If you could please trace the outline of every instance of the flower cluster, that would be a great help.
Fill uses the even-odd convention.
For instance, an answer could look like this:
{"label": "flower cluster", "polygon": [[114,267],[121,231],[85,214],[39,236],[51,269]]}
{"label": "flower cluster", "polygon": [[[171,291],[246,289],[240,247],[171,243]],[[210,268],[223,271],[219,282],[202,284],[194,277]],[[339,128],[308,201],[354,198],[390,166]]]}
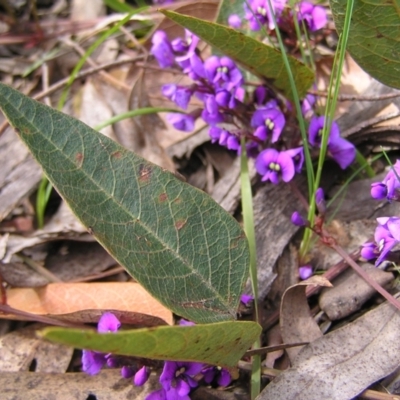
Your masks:
{"label": "flower cluster", "polygon": [[[162,87],[163,95],[184,110],[188,110],[193,96],[203,105],[186,113],[176,113],[168,115],[168,120],[176,129],[189,132],[194,129],[196,119],[200,118],[209,125],[209,135],[212,143],[216,143],[240,154],[242,140],[249,157],[255,158],[255,166],[263,181],[269,181],[274,184],[291,181],[296,174],[301,172],[304,160],[304,146],[299,129],[292,128],[296,123],[292,104],[262,84],[249,91],[241,71],[233,60],[225,56],[212,56],[204,60],[198,49],[199,38],[186,29],[184,38],[177,38],[170,41],[164,31],[158,31],[153,34],[151,52],[162,68],[178,67],[193,82],[188,85],[169,83]],[[245,21],[241,21],[238,15],[230,16],[228,23],[238,29],[246,21],[252,30],[257,31],[263,25],[270,30],[275,29],[273,14],[278,25],[285,22],[289,16],[293,21],[294,15],[312,32],[321,29],[327,22],[325,8],[301,1],[295,10],[290,9],[285,0],[254,0],[245,5]],[[344,169],[355,159],[355,148],[351,143],[341,137],[337,122],[331,121],[328,143],[328,154]],[[324,126],[330,122],[314,113],[316,98],[308,94],[302,102],[303,117],[309,122],[308,137],[308,145],[318,150],[321,144],[321,136]]]}
{"label": "flower cluster", "polygon": [[[368,242],[363,245],[361,251],[361,255],[364,259],[369,260],[376,259],[375,265],[379,266],[382,262],[390,257],[391,251],[396,245],[400,243],[400,218],[396,217],[382,217],[377,219],[378,225],[374,234],[374,242]],[[379,200],[387,199],[389,201],[400,201],[400,160],[397,160],[383,180],[382,182],[376,182],[371,185],[371,194],[372,198]]]}
{"label": "flower cluster", "polygon": [[[192,388],[197,387],[200,379],[203,379],[207,385],[228,386],[231,381],[231,376],[228,370],[215,366],[210,366],[202,363],[171,361],[165,361],[163,370],[160,376],[161,389],[151,393],[146,398],[146,400],[190,400],[189,394]],[[150,368],[146,366],[137,366],[134,361],[126,357],[120,357],[110,353],[106,354],[99,352],[88,350],[82,350],[82,370],[90,375],[96,375],[106,365],[112,368],[121,367],[121,375],[125,378],[132,378],[133,383],[137,386],[142,386],[147,382],[150,372]],[[99,333],[116,333],[122,324],[114,314],[108,312],[103,314],[99,321],[97,328]],[[196,325],[192,322],[181,319],[179,324],[182,326],[191,326]],[[250,302],[253,296],[243,295],[246,300]]]}
{"label": "flower cluster", "polygon": [[[143,385],[148,380],[150,369],[146,366],[138,366],[133,364],[123,365],[127,360],[114,355],[110,353],[106,354],[89,350],[82,350],[82,370],[90,375],[94,375],[100,372],[101,369],[106,365],[113,368],[122,366],[121,375],[125,378],[133,378],[133,383],[138,386]],[[113,333],[117,332],[121,325],[121,323],[115,315],[109,312],[105,312],[101,317],[98,323],[97,329],[99,333]]]}

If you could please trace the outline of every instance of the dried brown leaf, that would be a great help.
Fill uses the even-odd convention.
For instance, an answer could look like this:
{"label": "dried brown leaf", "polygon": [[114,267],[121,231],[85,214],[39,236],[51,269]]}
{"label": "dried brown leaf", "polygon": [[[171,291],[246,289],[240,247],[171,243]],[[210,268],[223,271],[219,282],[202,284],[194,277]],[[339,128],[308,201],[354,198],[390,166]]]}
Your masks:
{"label": "dried brown leaf", "polygon": [[[289,343],[310,342],[322,336],[321,330],[311,315],[307,299],[305,290],[307,286],[312,285],[331,287],[330,282],[321,276],[314,276],[309,279],[288,288],[285,292],[282,299],[280,315],[280,323],[282,338],[284,343]],[[294,348],[288,348],[287,351],[292,362],[302,348],[296,347]]]}
{"label": "dried brown leaf", "polygon": [[400,343],[398,336],[400,329],[400,312],[389,304],[385,303],[353,322],[324,336],[305,346],[293,363],[293,367],[283,372],[258,396],[257,400],[303,400],[316,399],[347,400],[353,398],[373,383],[393,372],[400,365]]}
{"label": "dried brown leaf", "polygon": [[[132,282],[104,282],[99,283],[55,283],[39,288],[16,288],[7,290],[7,300],[10,307],[34,314],[56,317],[62,317],[71,321],[82,322],[97,322],[102,310],[114,310],[118,317],[122,315],[121,322],[150,326],[163,324],[163,320],[168,324],[172,324],[172,313],[146,292],[140,284]],[[14,318],[9,315],[0,315],[0,318]]]}

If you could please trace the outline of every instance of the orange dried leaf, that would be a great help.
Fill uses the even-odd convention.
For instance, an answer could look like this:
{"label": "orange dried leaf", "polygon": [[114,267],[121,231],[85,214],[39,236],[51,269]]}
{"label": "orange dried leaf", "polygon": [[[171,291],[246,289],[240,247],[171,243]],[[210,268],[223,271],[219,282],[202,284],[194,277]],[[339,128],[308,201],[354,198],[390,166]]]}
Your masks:
{"label": "orange dried leaf", "polygon": [[[100,283],[54,283],[38,288],[15,288],[7,290],[7,301],[9,306],[33,314],[51,316],[81,322],[97,322],[98,318],[103,310],[115,311],[116,315],[121,318],[121,322],[144,325],[158,325],[166,323],[171,325],[173,321],[172,312],[147,293],[140,284],[132,282],[102,282]],[[11,315],[0,315],[0,318],[16,318]]]}

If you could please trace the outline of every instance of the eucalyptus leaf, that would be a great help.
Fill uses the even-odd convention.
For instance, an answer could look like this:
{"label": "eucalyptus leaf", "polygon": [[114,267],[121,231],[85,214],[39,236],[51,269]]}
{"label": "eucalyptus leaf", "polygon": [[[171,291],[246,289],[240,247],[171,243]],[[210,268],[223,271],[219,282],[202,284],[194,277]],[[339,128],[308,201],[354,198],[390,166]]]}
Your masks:
{"label": "eucalyptus leaf", "polygon": [[122,355],[165,360],[194,361],[230,367],[234,367],[246,351],[261,333],[261,328],[257,323],[248,321],[238,321],[191,326],[165,326],[153,328],[130,330],[107,334],[101,334],[94,331],[53,327],[42,330],[39,335],[49,340],[79,348],[92,350]]}
{"label": "eucalyptus leaf", "polygon": [[249,254],[247,240],[237,221],[205,193],[179,180],[171,173],[147,161],[77,120],[35,101],[4,84],[0,84],[0,108],[42,167],[51,182],[84,225],[120,264],[157,299],[177,314],[195,322],[207,323],[235,319],[241,292],[248,274]]}
{"label": "eucalyptus leaf", "polygon": [[[258,76],[271,80],[273,85],[278,89],[282,90],[286,97],[293,99],[289,78],[282,57],[281,52],[277,49],[266,45],[234,29],[215,23],[209,22],[196,18],[165,10],[161,10],[162,13],[178,24],[189,30],[210,45],[239,64],[244,68]],[[294,78],[297,90],[300,98],[304,97],[314,81],[314,74],[308,67],[293,57],[288,56],[289,62]]]}
{"label": "eucalyptus leaf", "polygon": [[[400,88],[400,44],[398,32],[400,24],[400,6],[397,0],[382,1],[378,0],[354,0],[354,5],[348,41],[347,45],[347,49],[356,62],[367,72],[373,77],[383,83],[391,87]],[[336,28],[340,34],[343,29],[347,4],[348,0],[330,0],[330,3],[335,23]]]}

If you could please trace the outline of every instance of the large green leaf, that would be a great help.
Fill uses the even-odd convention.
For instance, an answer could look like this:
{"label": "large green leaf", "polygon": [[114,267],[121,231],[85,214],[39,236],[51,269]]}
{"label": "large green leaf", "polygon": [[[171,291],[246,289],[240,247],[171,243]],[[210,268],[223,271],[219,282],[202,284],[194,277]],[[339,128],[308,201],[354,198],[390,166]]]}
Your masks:
{"label": "large green leaf", "polygon": [[79,121],[33,100],[4,84],[0,84],[0,106],[7,118],[42,166],[49,179],[85,226],[121,265],[155,297],[177,314],[196,322],[213,322],[234,319],[240,296],[248,271],[249,256],[247,240],[238,223],[206,194],[179,180],[171,173],[141,158]]}
{"label": "large green leaf", "polygon": [[[160,11],[175,22],[188,29],[207,43],[219,51],[232,59],[254,74],[268,79],[290,99],[293,98],[288,75],[280,51],[231,28],[219,24],[206,21],[174,12],[165,10]],[[304,97],[314,80],[314,74],[309,68],[295,58],[288,56],[289,62],[300,98]]]}
{"label": "large green leaf", "polygon": [[47,328],[40,332],[40,336],[50,340],[79,348],[99,351],[107,353],[166,360],[196,361],[225,366],[234,366],[261,333],[261,327],[254,322],[237,321],[191,326],[166,326],[154,328],[123,331],[107,334],[100,334],[95,331],[59,328]]}
{"label": "large green leaf", "polygon": [[[380,1],[382,0],[354,0],[354,5],[347,47],[349,52],[357,63],[367,72],[373,77],[385,84],[396,88],[400,88],[400,38],[399,34],[400,18],[400,2],[396,0]],[[348,0],[330,0],[333,15],[337,31],[342,33],[347,5]]]}

